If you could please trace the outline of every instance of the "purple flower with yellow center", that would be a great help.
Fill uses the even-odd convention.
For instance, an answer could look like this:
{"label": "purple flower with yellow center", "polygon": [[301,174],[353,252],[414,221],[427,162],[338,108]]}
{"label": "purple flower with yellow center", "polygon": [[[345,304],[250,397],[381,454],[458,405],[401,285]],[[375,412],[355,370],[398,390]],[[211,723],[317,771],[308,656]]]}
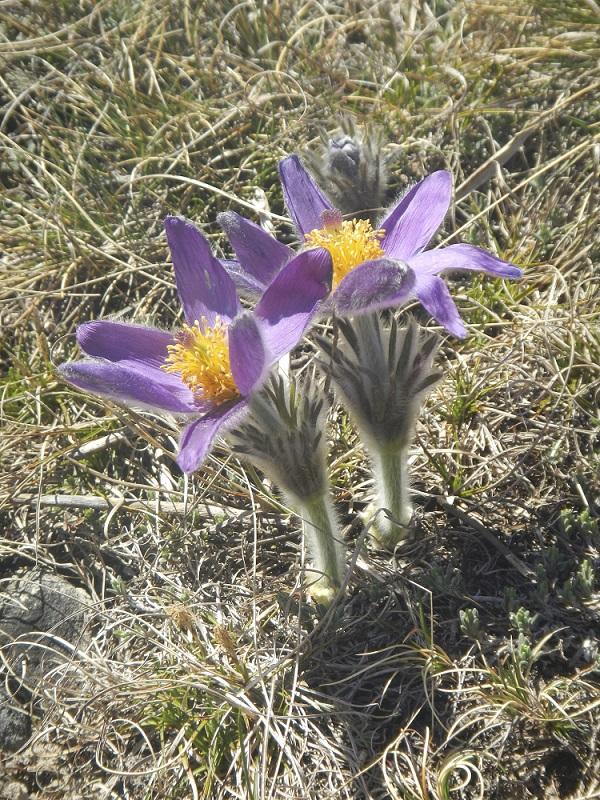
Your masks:
{"label": "purple flower with yellow center", "polygon": [[220,261],[215,258],[206,239],[189,221],[176,217],[167,217],[165,227],[174,268],[176,285],[186,321],[182,330],[173,334],[156,328],[107,320],[86,323],[77,327],[77,339],[81,348],[91,359],[62,365],[59,369],[65,380],[81,389],[126,405],[173,414],[187,423],[182,431],[177,462],[184,472],[191,473],[200,466],[222,428],[235,423],[247,410],[249,397],[262,386],[272,365],[296,345],[305,331],[318,304],[330,291],[332,269],[330,255],[323,249],[306,251],[291,259],[276,275],[252,312],[242,311],[233,281]]}
{"label": "purple flower with yellow center", "polygon": [[[520,269],[480,248],[469,244],[456,244],[429,250],[424,250],[441,225],[449,207],[452,195],[452,179],[449,172],[442,170],[433,173],[412,187],[391,209],[374,229],[368,220],[360,219],[343,220],[297,157],[293,155],[282,160],[279,168],[284,197],[289,213],[305,246],[325,248],[333,258],[333,292],[328,307],[341,316],[361,314],[403,304],[415,297],[435,319],[455,336],[465,337],[466,330],[441,273],[458,270],[480,271],[496,277],[517,279],[522,276]],[[258,226],[234,212],[219,214],[219,221],[227,234],[239,261],[225,263],[240,286],[251,291],[261,291],[293,256],[292,249],[277,241]]]}

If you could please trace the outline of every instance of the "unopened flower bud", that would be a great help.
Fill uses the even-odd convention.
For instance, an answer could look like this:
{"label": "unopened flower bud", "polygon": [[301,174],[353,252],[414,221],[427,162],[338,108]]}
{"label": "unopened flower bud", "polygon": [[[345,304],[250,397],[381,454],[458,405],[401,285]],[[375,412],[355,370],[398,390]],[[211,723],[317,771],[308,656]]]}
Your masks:
{"label": "unopened flower bud", "polygon": [[385,203],[387,176],[382,149],[382,138],[380,132],[376,129],[369,127],[359,131],[350,120],[344,120],[341,132],[328,139],[324,138],[324,147],[320,155],[308,154],[308,161],[322,189],[344,215],[356,218],[362,218],[375,221]]}

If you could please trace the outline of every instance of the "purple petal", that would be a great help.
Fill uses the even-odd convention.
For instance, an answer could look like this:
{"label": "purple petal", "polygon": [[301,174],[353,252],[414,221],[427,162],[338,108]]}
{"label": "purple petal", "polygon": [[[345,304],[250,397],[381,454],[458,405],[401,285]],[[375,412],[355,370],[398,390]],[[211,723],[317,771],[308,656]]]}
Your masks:
{"label": "purple petal", "polygon": [[279,165],[279,173],[286,205],[292,219],[301,236],[313,230],[323,228],[322,212],[333,208],[332,206],[295,154],[283,159]]}
{"label": "purple petal", "polygon": [[463,338],[468,334],[462,321],[458,310],[444,281],[437,276],[429,276],[417,275],[415,291],[417,297],[426,310],[444,327],[458,338]]}
{"label": "purple petal", "polygon": [[290,261],[294,254],[291,249],[254,223],[233,211],[218,214],[217,220],[225,232],[236,254],[242,268],[256,279],[267,286],[283,266]]}
{"label": "purple petal", "polygon": [[177,376],[153,369],[142,369],[123,364],[104,361],[81,361],[61,365],[58,370],[66,381],[87,392],[109,398],[116,402],[132,406],[167,411],[174,413],[198,413],[198,404],[194,402],[193,394],[181,381]]}
{"label": "purple petal", "polygon": [[156,369],[164,363],[168,355],[167,347],[174,343],[174,338],[171,334],[154,328],[105,320],[100,320],[79,325],[76,332],[77,340],[82,350],[88,355],[102,358],[115,362],[137,363],[147,365]]}
{"label": "purple petal", "polygon": [[239,294],[250,300],[257,301],[262,295],[266,288],[266,284],[263,283],[244,271],[238,261],[219,259],[220,263],[232,279]]}
{"label": "purple petal", "polygon": [[386,234],[382,241],[382,246],[388,256],[406,261],[420,251],[427,245],[442,223],[447,212],[452,196],[452,178],[449,172],[441,170],[431,174],[411,188],[399,201],[384,220],[379,227],[385,230]]}
{"label": "purple petal", "polygon": [[411,258],[409,264],[416,273],[432,275],[451,270],[466,270],[481,271],[498,277],[515,279],[522,278],[522,271],[515,266],[498,258],[487,251],[475,246],[467,244],[455,244],[448,247],[426,251]]}
{"label": "purple petal", "polygon": [[354,269],[340,282],[332,297],[333,307],[339,315],[354,315],[401,305],[409,299],[413,291],[415,280],[414,273],[402,262],[385,258],[365,262]]}
{"label": "purple petal", "polygon": [[208,242],[196,227],[190,222],[182,218],[170,216],[165,219],[165,229],[174,267],[176,284],[186,320],[191,325],[205,317],[208,326],[213,327],[217,315],[225,321],[229,321],[235,317],[239,309],[239,303],[233,281],[212,253]]}
{"label": "purple petal", "polygon": [[325,249],[315,248],[301,253],[285,266],[271,284],[257,305],[255,313],[268,352],[268,362],[272,363],[294,348],[300,340],[309,324],[319,302],[329,294],[332,280],[332,262],[330,254]]}
{"label": "purple petal", "polygon": [[256,320],[250,312],[245,312],[237,317],[230,325],[228,332],[230,366],[234,380],[241,394],[246,396],[260,385],[264,380],[268,371],[265,353],[265,346]]}
{"label": "purple petal", "polygon": [[243,400],[232,405],[228,404],[220,406],[201,418],[191,423],[183,429],[180,439],[177,463],[184,473],[190,473],[196,470],[208,455],[216,437],[223,428],[232,424],[247,410],[247,402]]}

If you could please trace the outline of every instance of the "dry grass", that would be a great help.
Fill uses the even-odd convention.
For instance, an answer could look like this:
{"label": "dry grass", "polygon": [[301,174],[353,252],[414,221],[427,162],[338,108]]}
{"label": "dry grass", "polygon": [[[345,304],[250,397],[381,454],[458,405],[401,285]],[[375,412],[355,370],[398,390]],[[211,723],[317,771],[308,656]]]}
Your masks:
{"label": "dry grass", "polygon": [[[49,677],[31,748],[4,759],[4,770],[26,784],[31,797],[100,798],[465,798],[600,798],[598,739],[599,507],[598,405],[599,367],[599,8],[593,0],[493,4],[472,0],[389,3],[172,1],[17,3],[0,2],[1,276],[2,440],[0,578],[38,562],[88,589],[93,605],[93,643],[87,655]],[[198,222],[221,249],[215,213],[231,208],[256,218],[265,205],[278,232],[291,238],[276,177],[276,161],[287,152],[318,147],[319,132],[333,130],[344,113],[380,125],[389,143],[392,192],[437,167],[453,170],[459,200],[441,238],[476,242],[523,266],[527,277],[517,285],[483,280],[454,281],[453,291],[472,332],[466,343],[447,340],[442,352],[447,378],[431,398],[418,432],[412,470],[421,517],[418,541],[393,560],[359,551],[347,598],[323,618],[302,598],[299,522],[284,511],[270,486],[221,448],[189,483],[173,467],[174,430],[167,424],[83,397],[58,380],[53,365],[76,355],[74,328],[83,320],[109,316],[172,326],[177,304],[160,221],[167,212],[183,213]],[[335,409],[330,418],[331,475],[350,546],[363,543],[355,515],[370,496],[366,464],[346,415]],[[55,493],[71,497],[57,507]]]}

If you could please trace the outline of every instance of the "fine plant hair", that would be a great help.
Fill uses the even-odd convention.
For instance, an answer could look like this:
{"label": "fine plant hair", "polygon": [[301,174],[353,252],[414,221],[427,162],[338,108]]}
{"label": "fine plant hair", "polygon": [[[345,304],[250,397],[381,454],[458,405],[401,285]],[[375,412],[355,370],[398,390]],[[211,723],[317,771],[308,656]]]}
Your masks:
{"label": "fine plant hair", "polygon": [[306,572],[308,589],[314,601],[327,606],[333,600],[342,586],[345,569],[344,549],[335,512],[329,492],[324,435],[325,427],[325,406],[322,388],[314,376],[298,388],[294,382],[288,384],[281,375],[275,375],[265,388],[252,399],[250,415],[230,438],[233,451],[262,469],[284,493],[302,521],[307,549],[311,565]]}
{"label": "fine plant hair", "polygon": [[415,422],[423,400],[443,375],[442,370],[433,370],[432,366],[440,341],[437,335],[423,333],[411,317],[405,329],[399,329],[396,318],[392,317],[390,324],[385,325],[381,316],[375,312],[352,320],[336,319],[340,340],[337,344],[324,337],[319,337],[318,342],[322,355],[318,363],[322,370],[330,374],[337,389],[368,443],[377,446],[387,445],[392,442],[405,447],[410,443]]}
{"label": "fine plant hair", "polygon": [[314,378],[304,384],[301,390],[294,383],[288,384],[281,375],[274,375],[262,391],[256,394],[251,401],[251,412],[241,424],[229,435],[228,440],[235,454],[251,461],[270,477],[279,487],[295,501],[301,501],[326,491],[327,487],[324,427],[326,412],[325,400]]}
{"label": "fine plant hair", "polygon": [[342,214],[351,217],[368,219],[374,222],[385,203],[387,180],[387,171],[383,147],[383,136],[377,126],[369,125],[359,129],[350,116],[342,119],[341,128],[332,138],[322,133],[323,145],[320,153],[309,152],[306,157],[308,165],[318,182]]}
{"label": "fine plant hair", "polygon": [[321,367],[326,370],[328,366],[334,385],[355,421],[370,454],[376,494],[374,504],[368,509],[367,517],[374,517],[370,529],[371,542],[377,547],[391,549],[408,536],[413,512],[409,489],[408,462],[409,450],[418,413],[427,394],[442,377],[442,373],[431,368],[440,341],[436,335],[422,334],[412,318],[404,329],[399,329],[395,317],[387,327],[381,316],[376,313],[357,317],[353,322],[338,320],[340,345],[336,346],[324,337],[319,339],[321,350],[328,357],[329,365],[320,360]]}

